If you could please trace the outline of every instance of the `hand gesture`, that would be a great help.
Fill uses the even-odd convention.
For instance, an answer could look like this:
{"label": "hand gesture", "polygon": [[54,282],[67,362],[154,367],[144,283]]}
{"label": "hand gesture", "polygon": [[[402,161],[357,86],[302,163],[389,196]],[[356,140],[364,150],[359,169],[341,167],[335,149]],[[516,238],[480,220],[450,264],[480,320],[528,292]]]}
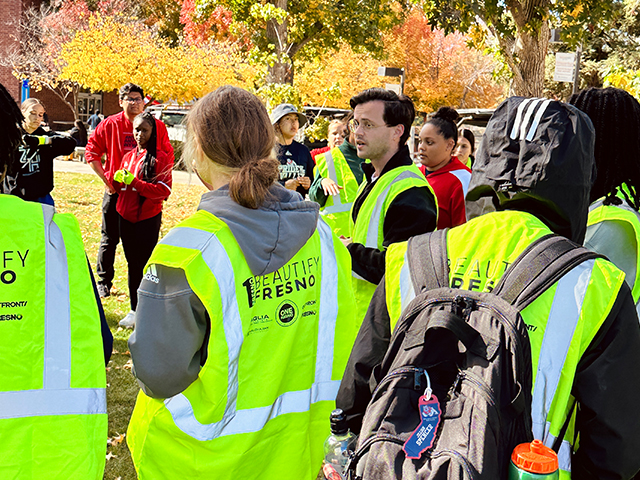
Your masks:
{"label": "hand gesture", "polygon": [[322,178],[321,185],[326,196],[338,195],[340,189],[344,188],[329,178]]}

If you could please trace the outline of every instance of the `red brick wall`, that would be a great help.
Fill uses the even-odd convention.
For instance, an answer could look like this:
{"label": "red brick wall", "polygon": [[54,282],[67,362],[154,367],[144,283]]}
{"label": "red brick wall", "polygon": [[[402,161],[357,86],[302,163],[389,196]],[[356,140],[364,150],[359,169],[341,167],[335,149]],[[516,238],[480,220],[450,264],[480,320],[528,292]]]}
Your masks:
{"label": "red brick wall", "polygon": [[31,97],[36,98],[41,101],[45,108],[48,118],[50,127],[54,130],[64,131],[73,127],[74,117],[73,111],[52,91],[47,89],[44,89],[38,92],[31,90]]}
{"label": "red brick wall", "polygon": [[[11,21],[20,17],[23,10],[23,0],[2,0],[2,14],[0,20],[0,52],[6,51],[6,49],[16,45],[16,41],[12,39],[11,35],[15,35],[16,31],[15,26],[10,24]],[[20,81],[13,76],[9,67],[4,67],[0,66],[0,81],[18,103],[20,100]]]}
{"label": "red brick wall", "polygon": [[[0,53],[19,42],[10,37],[16,33],[14,22],[30,7],[40,5],[43,0],[0,0]],[[59,130],[66,130],[72,127],[74,119],[74,114],[68,106],[52,91],[45,89],[38,92],[31,89],[30,96],[41,100],[45,107],[52,128]],[[21,82],[12,75],[10,68],[0,66],[0,81],[18,103],[20,102],[21,88]],[[103,94],[103,114],[107,116],[121,111],[118,101],[117,90]]]}
{"label": "red brick wall", "polygon": [[105,117],[119,112],[123,109],[119,105],[119,98],[117,90],[112,90],[114,91],[103,93],[103,113]]}

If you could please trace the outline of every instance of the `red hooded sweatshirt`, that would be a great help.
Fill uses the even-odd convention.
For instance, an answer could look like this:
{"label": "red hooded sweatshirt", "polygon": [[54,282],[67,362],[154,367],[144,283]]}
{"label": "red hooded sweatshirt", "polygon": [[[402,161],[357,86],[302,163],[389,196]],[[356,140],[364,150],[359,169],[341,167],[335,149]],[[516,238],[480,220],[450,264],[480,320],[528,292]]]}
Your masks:
{"label": "red hooded sweatshirt", "polygon": [[133,173],[135,177],[130,185],[112,182],[119,194],[116,206],[116,210],[125,220],[134,223],[150,218],[160,213],[163,207],[163,201],[170,195],[172,184],[173,155],[169,156],[165,152],[157,151],[156,174],[152,182],[143,182],[141,173],[142,163],[147,153],[146,149],[138,152],[136,148],[126,153],[121,163],[121,168]]}
{"label": "red hooded sweatshirt", "polygon": [[437,228],[440,229],[454,227],[462,224],[466,222],[465,198],[470,180],[471,176],[471,170],[459,161],[456,157],[452,157],[452,159],[448,164],[434,172],[428,172],[423,164],[419,166],[420,170],[425,174],[428,181],[433,189],[438,201],[438,217]]}
{"label": "red hooded sweatshirt", "polygon": [[[98,125],[88,141],[85,152],[86,163],[101,161],[102,155],[106,153],[106,161],[104,165],[105,175],[111,183],[113,175],[120,167],[122,159],[126,153],[136,148],[136,143],[133,134],[133,126],[123,112],[109,116]],[[157,149],[159,155],[162,151],[173,159],[173,148],[170,143],[167,130],[164,123],[156,118]]]}

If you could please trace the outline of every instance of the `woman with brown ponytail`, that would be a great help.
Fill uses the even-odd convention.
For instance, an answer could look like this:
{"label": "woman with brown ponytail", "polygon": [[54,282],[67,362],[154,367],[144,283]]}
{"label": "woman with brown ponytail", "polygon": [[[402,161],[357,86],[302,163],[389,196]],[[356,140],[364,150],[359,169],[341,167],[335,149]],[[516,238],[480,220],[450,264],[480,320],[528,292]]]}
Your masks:
{"label": "woman with brown ponytail", "polygon": [[134,409],[127,438],[139,479],[214,478],[315,479],[323,459],[323,442],[329,431],[329,416],[356,333],[349,253],[320,218],[317,204],[301,200],[298,194],[278,184],[278,161],[273,157],[274,135],[266,109],[257,97],[237,87],[224,86],[202,98],[187,115],[187,140],[183,156],[211,191],[204,194],[196,213],[173,229],[155,248],[139,290],[136,328],[129,341],[135,373],[142,389]]}

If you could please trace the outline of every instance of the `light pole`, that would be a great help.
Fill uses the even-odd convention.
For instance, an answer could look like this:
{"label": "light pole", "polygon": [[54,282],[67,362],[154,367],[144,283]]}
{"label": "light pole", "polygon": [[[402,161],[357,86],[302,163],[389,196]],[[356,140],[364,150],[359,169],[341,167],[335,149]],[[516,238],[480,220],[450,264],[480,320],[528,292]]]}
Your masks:
{"label": "light pole", "polygon": [[400,77],[400,92],[402,95],[404,91],[405,75],[404,68],[383,67],[378,67],[378,76]]}

